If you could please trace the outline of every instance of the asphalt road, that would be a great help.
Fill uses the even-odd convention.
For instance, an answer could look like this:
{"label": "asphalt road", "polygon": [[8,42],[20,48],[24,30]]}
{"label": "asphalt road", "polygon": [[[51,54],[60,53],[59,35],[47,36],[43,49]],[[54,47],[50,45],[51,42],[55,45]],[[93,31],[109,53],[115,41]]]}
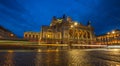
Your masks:
{"label": "asphalt road", "polygon": [[49,50],[44,51],[40,50],[0,50],[0,66],[120,66],[120,49],[80,49],[82,50],[78,49],[80,50],[72,50],[56,51],[57,50],[53,51]]}

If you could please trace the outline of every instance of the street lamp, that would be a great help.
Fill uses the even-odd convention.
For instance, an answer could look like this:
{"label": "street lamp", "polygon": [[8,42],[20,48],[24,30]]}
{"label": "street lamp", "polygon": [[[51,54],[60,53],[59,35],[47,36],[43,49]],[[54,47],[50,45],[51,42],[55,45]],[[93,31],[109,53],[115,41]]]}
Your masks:
{"label": "street lamp", "polygon": [[113,35],[115,32],[116,31],[112,31]]}
{"label": "street lamp", "polygon": [[[72,30],[75,30],[75,26],[79,25],[77,24],[79,23],[75,22],[70,26]],[[74,37],[75,32],[73,32],[73,40],[75,40],[75,35]]]}
{"label": "street lamp", "polygon": [[108,46],[109,42],[110,37],[109,39],[110,32],[106,33],[108,34],[107,39],[107,44]]}
{"label": "street lamp", "polygon": [[74,24],[75,26],[79,24],[77,23],[76,21]]}

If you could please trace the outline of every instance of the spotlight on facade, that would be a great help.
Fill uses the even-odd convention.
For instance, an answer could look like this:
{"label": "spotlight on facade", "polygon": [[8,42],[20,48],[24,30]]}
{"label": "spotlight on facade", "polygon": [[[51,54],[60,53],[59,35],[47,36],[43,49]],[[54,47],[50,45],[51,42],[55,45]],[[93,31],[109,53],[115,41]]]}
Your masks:
{"label": "spotlight on facade", "polygon": [[109,34],[110,34],[110,32],[106,33]]}
{"label": "spotlight on facade", "polygon": [[71,28],[73,28],[73,25],[71,25]]}
{"label": "spotlight on facade", "polygon": [[47,35],[48,38],[50,38],[50,35]]}

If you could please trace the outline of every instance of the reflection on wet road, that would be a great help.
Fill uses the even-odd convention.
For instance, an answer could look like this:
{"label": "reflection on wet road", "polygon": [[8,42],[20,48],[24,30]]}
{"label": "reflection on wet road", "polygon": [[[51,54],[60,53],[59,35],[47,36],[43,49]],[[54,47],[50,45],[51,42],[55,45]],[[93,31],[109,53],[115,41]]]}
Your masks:
{"label": "reflection on wet road", "polygon": [[33,50],[25,51],[27,50],[5,50],[7,51],[1,50],[0,53],[0,66],[120,66],[120,49],[99,49],[101,50],[95,49],[83,49],[85,50],[81,49],[83,50],[75,50],[59,51],[47,51],[45,52]]}

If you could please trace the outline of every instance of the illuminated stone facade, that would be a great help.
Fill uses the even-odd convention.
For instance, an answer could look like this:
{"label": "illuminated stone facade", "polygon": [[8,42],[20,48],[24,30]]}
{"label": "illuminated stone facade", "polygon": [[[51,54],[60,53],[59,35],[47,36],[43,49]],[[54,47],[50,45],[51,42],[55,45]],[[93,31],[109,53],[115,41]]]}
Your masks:
{"label": "illuminated stone facade", "polygon": [[38,32],[25,32],[24,35],[24,39],[32,41],[38,41],[39,37],[40,37],[40,33]]}
{"label": "illuminated stone facade", "polygon": [[96,37],[96,44],[107,45],[113,45],[120,44],[120,30],[116,29],[116,30],[111,31],[113,32],[108,32],[107,34],[101,35]]}
{"label": "illuminated stone facade", "polygon": [[86,26],[81,24],[81,23],[76,22],[71,19],[71,18],[64,15],[63,16],[62,18],[56,18],[55,15],[52,19],[50,26],[42,26],[41,28],[41,32],[40,41],[48,43],[54,43],[52,44],[57,43],[65,43],[63,44],[68,43],[83,44],[92,44],[92,43],[94,39],[93,29],[90,24],[90,20]]}
{"label": "illuminated stone facade", "polygon": [[17,38],[17,36],[10,31],[6,29],[1,26],[0,27],[0,39],[9,39],[13,40]]}

